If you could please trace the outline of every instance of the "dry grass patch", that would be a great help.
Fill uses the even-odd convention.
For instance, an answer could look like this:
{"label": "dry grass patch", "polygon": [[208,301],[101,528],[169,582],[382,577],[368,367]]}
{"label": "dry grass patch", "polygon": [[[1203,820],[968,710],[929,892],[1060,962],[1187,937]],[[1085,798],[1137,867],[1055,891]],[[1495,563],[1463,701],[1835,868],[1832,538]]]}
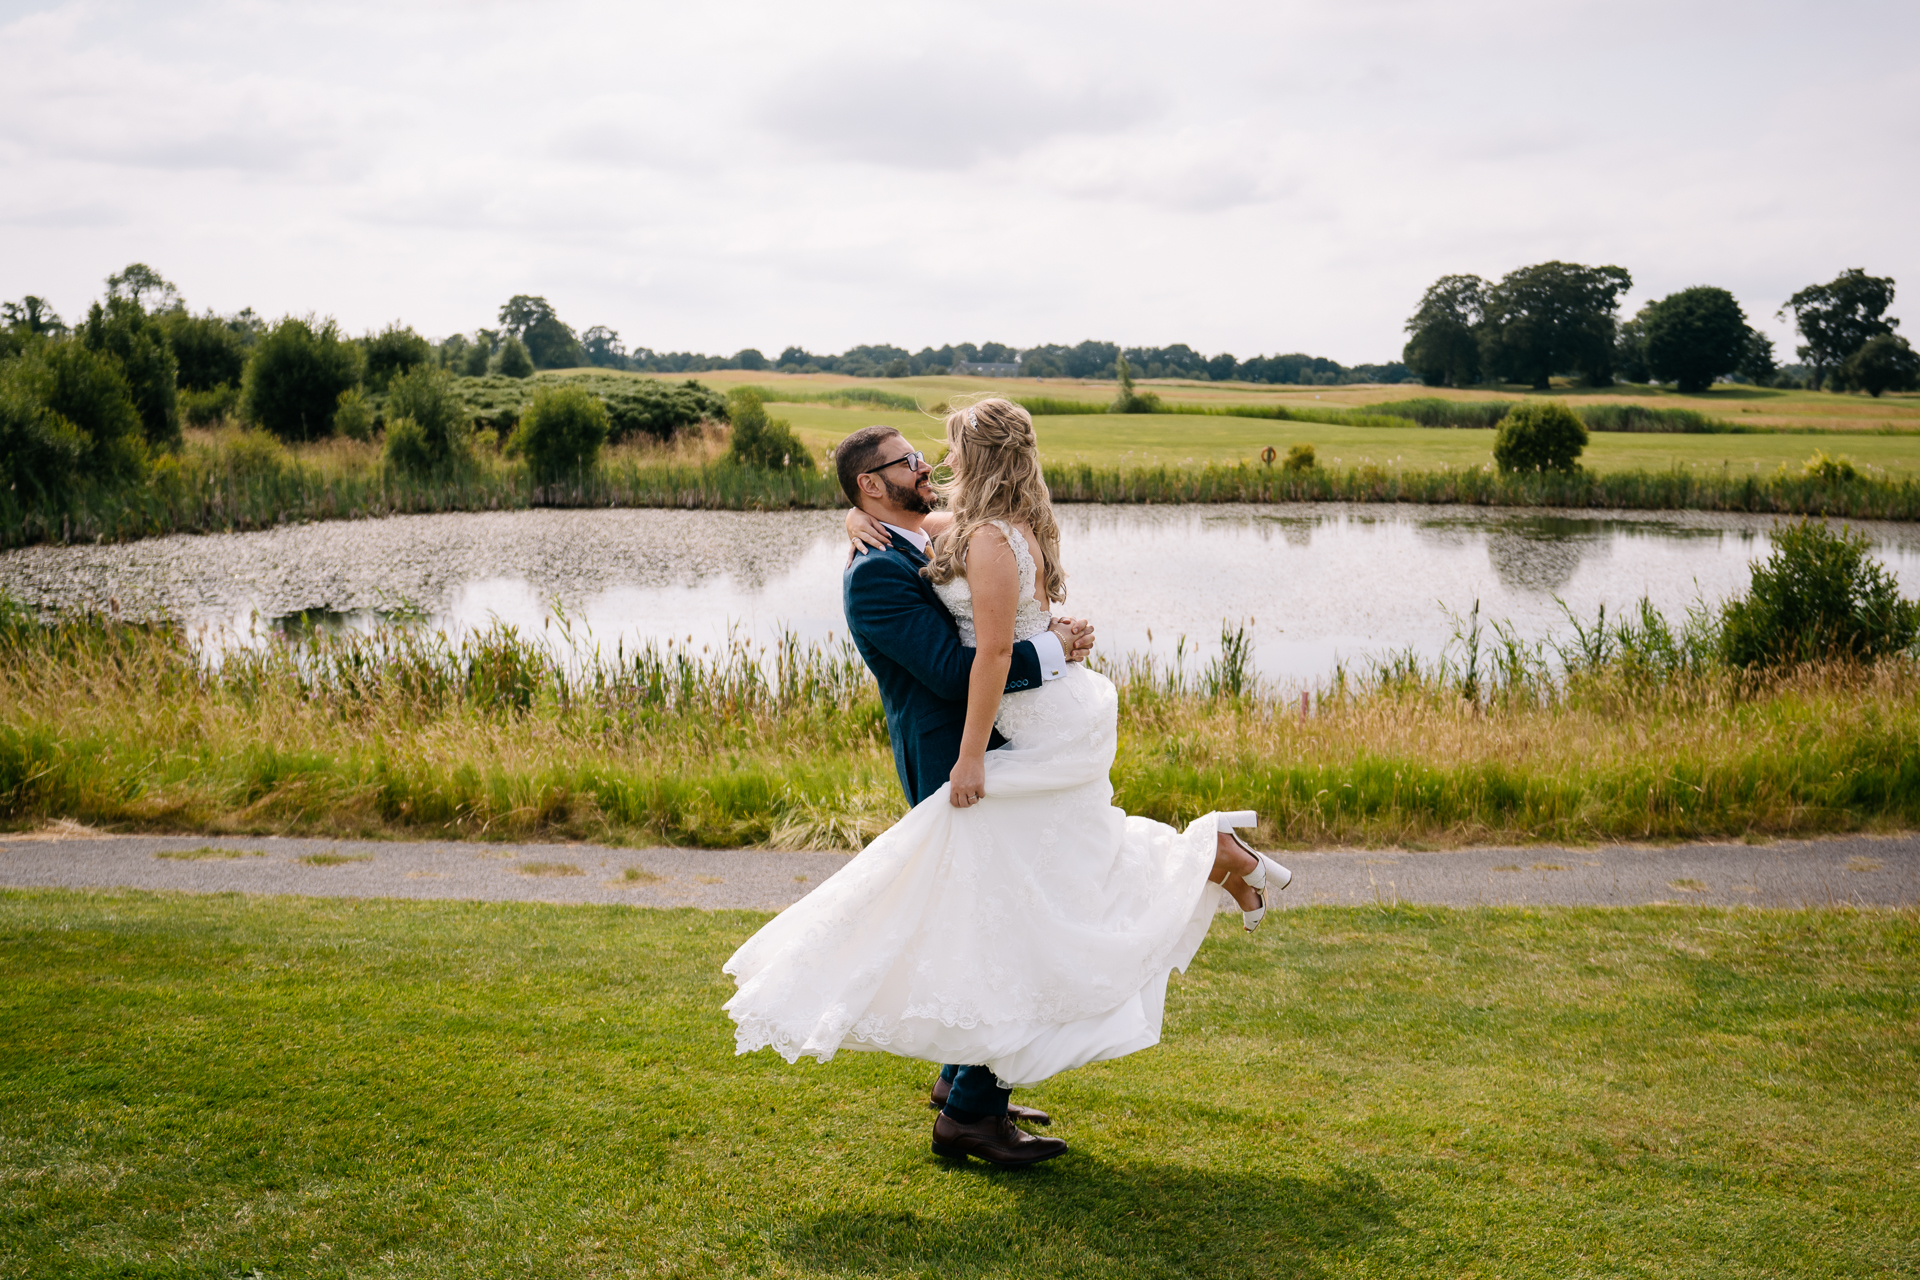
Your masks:
{"label": "dry grass patch", "polygon": [[584,874],[581,868],[572,863],[542,861],[531,861],[518,864],[515,870],[521,875],[533,877],[560,877],[579,876]]}
{"label": "dry grass patch", "polygon": [[370,862],[374,857],[370,854],[345,854],[335,851],[326,851],[297,857],[296,861],[308,865],[318,867],[331,867],[351,863]]}
{"label": "dry grass patch", "polygon": [[208,846],[204,846],[188,850],[169,850],[157,852],[154,856],[159,859],[178,860],[228,860],[246,858],[256,858],[268,856],[264,851],[220,848]]}

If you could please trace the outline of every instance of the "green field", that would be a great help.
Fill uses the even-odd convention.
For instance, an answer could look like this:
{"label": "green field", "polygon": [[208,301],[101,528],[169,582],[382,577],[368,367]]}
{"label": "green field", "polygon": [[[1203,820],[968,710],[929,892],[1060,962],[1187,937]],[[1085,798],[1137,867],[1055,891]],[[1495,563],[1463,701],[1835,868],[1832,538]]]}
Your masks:
{"label": "green field", "polygon": [[[1295,443],[1313,444],[1322,466],[1355,466],[1370,463],[1414,469],[1492,465],[1493,430],[1355,427],[1304,422],[1188,415],[1040,416],[1035,427],[1043,457],[1050,462],[1087,462],[1100,466],[1181,466],[1248,461],[1270,444],[1283,454]],[[1595,432],[1581,463],[1598,471],[1665,470],[1673,466],[1769,473],[1784,464],[1797,471],[1817,448],[1847,458],[1869,474],[1920,475],[1920,436],[1850,434],[1827,436],[1802,434],[1704,435]],[[877,423],[895,426],[924,446],[943,439],[940,420],[908,411],[786,403],[773,411],[792,422],[806,443],[822,455],[853,429]]]}
{"label": "green field", "polygon": [[0,1170],[5,1200],[0,1275],[82,1277],[635,1276],[1244,1277],[1897,1276],[1920,1270],[1919,921],[1910,913],[1606,910],[1301,909],[1273,916],[1253,940],[1222,924],[1170,992],[1163,1046],[1066,1075],[1020,1096],[1055,1113],[1070,1154],[1027,1172],[951,1166],[928,1153],[927,1066],[875,1054],[791,1067],[766,1053],[734,1057],[721,962],[764,916],[535,905],[34,892],[0,893],[7,1053],[0,1055]]}

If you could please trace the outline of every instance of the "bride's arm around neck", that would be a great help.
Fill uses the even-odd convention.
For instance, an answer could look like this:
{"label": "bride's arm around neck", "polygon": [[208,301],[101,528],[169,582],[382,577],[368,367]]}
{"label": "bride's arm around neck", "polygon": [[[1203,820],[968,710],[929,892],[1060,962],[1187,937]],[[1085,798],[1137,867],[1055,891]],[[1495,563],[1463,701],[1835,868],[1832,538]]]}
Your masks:
{"label": "bride's arm around neck", "polygon": [[966,716],[958,761],[950,775],[953,803],[962,808],[984,788],[984,758],[1010,667],[1021,583],[1018,563],[1005,535],[991,524],[977,527],[969,537],[964,570],[970,593],[977,646],[969,681]]}

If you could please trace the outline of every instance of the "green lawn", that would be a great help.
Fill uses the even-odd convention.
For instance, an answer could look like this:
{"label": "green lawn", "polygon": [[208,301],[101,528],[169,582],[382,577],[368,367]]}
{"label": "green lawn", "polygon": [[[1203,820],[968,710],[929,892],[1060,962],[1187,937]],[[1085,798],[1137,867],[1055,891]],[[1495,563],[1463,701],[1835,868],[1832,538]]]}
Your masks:
{"label": "green lawn", "polygon": [[[1270,444],[1284,454],[1293,443],[1312,443],[1323,466],[1396,465],[1417,470],[1492,464],[1492,430],[1351,427],[1315,423],[1184,415],[1043,416],[1035,421],[1042,455],[1050,462],[1084,461],[1100,465],[1180,465],[1246,461]],[[1673,466],[1770,472],[1784,463],[1797,470],[1817,448],[1859,464],[1905,475],[1920,473],[1920,437],[1883,435],[1702,435],[1595,432],[1582,462],[1595,470],[1665,470]],[[905,411],[788,404],[773,411],[792,422],[808,445],[822,455],[840,439],[861,426],[882,423],[900,428],[923,446],[942,439],[939,420]]]}
{"label": "green lawn", "polygon": [[928,1154],[927,1067],[854,1053],[824,1067],[733,1056],[720,963],[762,916],[531,905],[33,893],[0,894],[2,1276],[1154,1276],[1893,1276],[1920,1270],[1919,920],[1911,913],[1318,909],[1281,913],[1251,942],[1222,927],[1171,994],[1166,1045],[1022,1094],[1056,1112],[1070,1155],[1025,1173],[950,1166]]}

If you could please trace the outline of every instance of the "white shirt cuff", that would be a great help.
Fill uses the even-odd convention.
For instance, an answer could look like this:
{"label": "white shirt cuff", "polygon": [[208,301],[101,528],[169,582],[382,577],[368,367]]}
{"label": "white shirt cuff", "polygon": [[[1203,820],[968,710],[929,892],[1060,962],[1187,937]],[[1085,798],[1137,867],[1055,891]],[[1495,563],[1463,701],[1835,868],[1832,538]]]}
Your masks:
{"label": "white shirt cuff", "polygon": [[1066,674],[1068,665],[1062,643],[1054,631],[1048,630],[1033,637],[1031,642],[1034,646],[1041,668],[1043,682],[1060,678]]}

